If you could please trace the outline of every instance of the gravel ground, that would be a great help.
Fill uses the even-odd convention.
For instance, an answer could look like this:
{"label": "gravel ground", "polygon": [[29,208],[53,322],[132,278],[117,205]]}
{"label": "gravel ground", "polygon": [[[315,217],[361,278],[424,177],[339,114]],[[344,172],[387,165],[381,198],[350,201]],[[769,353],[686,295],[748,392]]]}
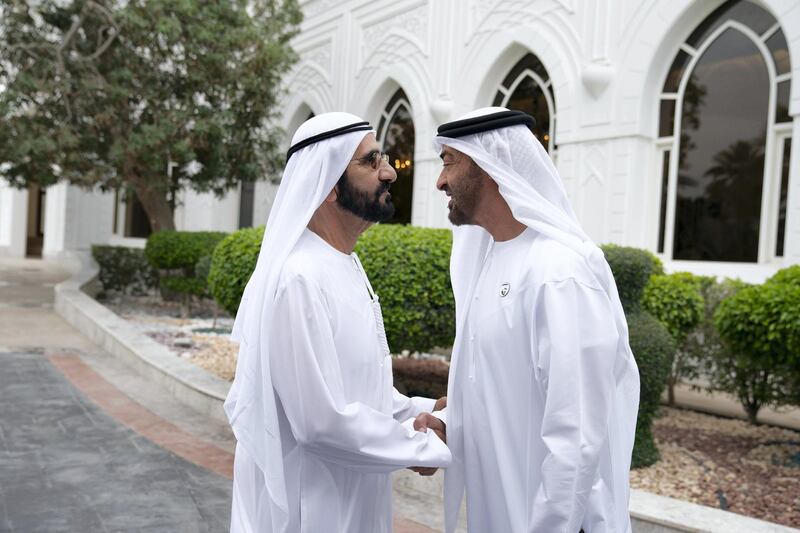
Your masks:
{"label": "gravel ground", "polygon": [[662,459],[653,466],[633,471],[631,475],[632,487],[658,494],[734,512],[793,527],[800,527],[800,432],[762,425],[753,426],[743,421],[712,416],[691,411],[664,407],[654,424],[654,433]]}
{"label": "gravel ground", "polygon": [[238,345],[228,340],[234,320],[210,302],[194,303],[192,310],[192,317],[184,317],[186,310],[177,302],[164,302],[160,297],[141,297],[117,296],[112,299],[104,300],[103,304],[128,321],[141,332],[168,347],[179,356],[229,381],[233,381]]}
{"label": "gravel ground", "polygon": [[[653,493],[730,511],[793,527],[800,527],[800,432],[768,426],[752,426],[743,421],[723,418],[685,410],[664,407],[655,422],[653,431],[662,459],[653,466],[631,472],[631,487]],[[229,381],[233,379],[237,349],[237,345],[228,340],[233,320],[210,303],[194,306],[192,314],[200,318],[185,318],[181,304],[163,301],[156,297],[117,297],[103,303],[136,326],[139,330],[172,349],[176,354]],[[443,358],[443,353],[429,356]]]}

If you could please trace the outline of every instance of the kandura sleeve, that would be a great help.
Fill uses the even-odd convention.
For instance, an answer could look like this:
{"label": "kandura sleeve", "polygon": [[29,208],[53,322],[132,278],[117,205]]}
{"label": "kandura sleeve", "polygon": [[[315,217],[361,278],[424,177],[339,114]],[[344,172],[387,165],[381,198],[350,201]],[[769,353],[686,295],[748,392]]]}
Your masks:
{"label": "kandura sleeve", "polygon": [[451,462],[451,455],[445,444],[431,431],[422,433],[401,425],[391,414],[385,414],[362,403],[346,401],[330,322],[319,289],[302,277],[292,279],[278,297],[270,331],[270,348],[273,385],[284,409],[295,438],[307,451],[327,460],[363,472],[387,472],[411,466],[445,467]]}
{"label": "kandura sleeve", "polygon": [[572,279],[545,283],[538,294],[534,317],[534,332],[536,360],[545,400],[541,437],[545,447],[544,458],[538,478],[542,479],[533,497],[528,526],[528,532],[576,533],[580,530],[589,494],[598,471],[601,454],[607,443],[609,412],[614,383],[613,368],[617,350],[618,336],[610,304],[605,293]]}
{"label": "kandura sleeve", "polygon": [[395,420],[402,422],[415,417],[421,413],[426,412],[430,412],[433,410],[436,400],[422,397],[408,397],[393,388],[393,415]]}

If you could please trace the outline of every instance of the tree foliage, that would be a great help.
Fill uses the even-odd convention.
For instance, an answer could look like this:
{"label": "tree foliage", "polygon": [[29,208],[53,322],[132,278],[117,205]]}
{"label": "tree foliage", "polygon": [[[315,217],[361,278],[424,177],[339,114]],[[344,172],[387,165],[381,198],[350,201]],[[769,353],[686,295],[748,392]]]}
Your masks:
{"label": "tree foliage", "polygon": [[0,82],[0,177],[21,188],[32,182],[45,186],[64,180],[73,184],[106,190],[125,186],[133,189],[143,204],[154,230],[172,229],[177,190],[184,188],[220,194],[242,181],[254,181],[274,171],[278,161],[279,131],[271,126],[277,113],[281,77],[296,60],[289,44],[302,16],[296,0],[225,1],[173,0],[42,0],[36,3],[0,0],[2,15],[0,26]]}

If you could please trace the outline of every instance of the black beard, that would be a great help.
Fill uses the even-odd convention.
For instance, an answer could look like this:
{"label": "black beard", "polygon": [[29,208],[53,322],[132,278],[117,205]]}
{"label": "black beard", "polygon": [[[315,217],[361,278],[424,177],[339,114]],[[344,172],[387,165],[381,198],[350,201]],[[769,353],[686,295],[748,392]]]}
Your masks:
{"label": "black beard", "polygon": [[459,180],[461,182],[454,192],[451,186],[449,191],[454,205],[449,209],[448,218],[453,225],[457,226],[474,224],[474,217],[478,202],[481,189],[482,182],[485,178],[479,167],[473,163],[468,172]]}
{"label": "black beard", "polygon": [[390,190],[391,183],[381,182],[374,194],[360,190],[353,186],[345,173],[340,179],[337,184],[337,203],[340,207],[364,220],[371,222],[383,222],[392,218],[395,212],[395,208],[389,197],[384,204],[381,200],[383,193]]}
{"label": "black beard", "polygon": [[454,205],[450,210],[448,214],[448,218],[454,226],[469,225],[474,224],[473,219]]}

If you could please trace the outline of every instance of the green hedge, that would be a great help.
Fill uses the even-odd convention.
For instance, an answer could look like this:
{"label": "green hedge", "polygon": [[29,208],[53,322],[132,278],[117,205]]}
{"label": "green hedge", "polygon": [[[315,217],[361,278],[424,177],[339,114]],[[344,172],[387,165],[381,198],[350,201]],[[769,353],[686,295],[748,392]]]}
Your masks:
{"label": "green hedge", "polygon": [[629,339],[630,345],[639,369],[640,379],[640,400],[632,462],[633,469],[648,466],[659,460],[659,453],[652,436],[652,423],[659,407],[661,395],[665,386],[676,348],[675,341],[663,325],[648,312],[628,313]]}
{"label": "green hedge", "polygon": [[222,232],[159,231],[151,235],[147,240],[145,251],[145,255],[150,264],[159,270],[160,286],[165,297],[171,293],[177,293],[185,298],[190,296],[201,297],[205,296],[207,291],[206,277],[198,276],[196,269],[198,263],[202,268],[204,258],[211,256],[216,246],[227,234]]}
{"label": "green hedge", "polygon": [[455,332],[455,308],[449,273],[449,261],[452,242],[452,231],[444,229],[435,229],[398,225],[381,224],[373,227],[361,236],[355,249],[381,302],[389,345],[393,351],[424,351],[439,346],[445,347],[452,345]]}
{"label": "green hedge", "polygon": [[786,284],[800,287],[800,263],[780,270],[774,275],[765,282],[771,284],[777,283],[782,284]]}
{"label": "green hedge", "polygon": [[91,249],[92,256],[99,266],[99,280],[104,292],[113,291],[132,294],[144,294],[158,286],[158,272],[147,262],[142,249],[117,246],[94,245]]}
{"label": "green hedge", "polygon": [[614,244],[606,244],[601,247],[614,276],[622,305],[626,313],[637,312],[641,309],[641,304],[645,288],[652,275],[658,275],[663,274],[663,266],[660,260],[649,251],[636,248],[619,246]]}
{"label": "green hedge", "polygon": [[193,274],[195,265],[203,257],[211,254],[218,243],[228,235],[223,232],[159,231],[151,235],[147,240],[145,254],[150,264],[159,269],[166,270],[182,269]]}
{"label": "green hedge", "polygon": [[676,350],[676,344],[669,332],[655,317],[643,310],[643,301],[646,288],[653,276],[663,275],[663,265],[657,257],[648,251],[636,248],[608,244],[601,247],[612,271],[628,323],[630,345],[639,369],[640,379],[640,402],[632,462],[632,467],[637,468],[651,465],[659,459],[659,453],[652,436],[652,421],[658,409],[661,395],[665,387]]}
{"label": "green hedge", "polygon": [[652,276],[644,290],[642,303],[644,310],[652,314],[663,324],[678,343],[682,342],[688,334],[702,319],[704,310],[703,306],[704,302],[696,282],[682,273],[681,274],[659,275]]}
{"label": "green hedge", "polygon": [[684,348],[688,335],[694,330],[704,317],[704,301],[700,291],[701,282],[689,273],[679,273],[667,275],[653,275],[645,288],[642,301],[643,309],[651,314],[665,326],[675,341],[678,348],[673,358],[667,382],[669,405],[675,405],[675,387],[682,378],[696,377],[698,364]]}
{"label": "green hedge", "polygon": [[208,284],[210,293],[217,303],[234,317],[237,312],[244,289],[256,265],[265,228],[265,226],[242,229],[229,235],[218,244],[212,255],[208,277]]}
{"label": "green hedge", "polygon": [[730,350],[725,357],[714,361],[718,369],[714,384],[719,388],[735,394],[744,406],[750,421],[755,423],[759,409],[764,405],[779,406],[798,402],[798,384],[800,380],[800,286],[773,280],[767,283],[742,289],[721,303],[714,316],[716,328]]}

